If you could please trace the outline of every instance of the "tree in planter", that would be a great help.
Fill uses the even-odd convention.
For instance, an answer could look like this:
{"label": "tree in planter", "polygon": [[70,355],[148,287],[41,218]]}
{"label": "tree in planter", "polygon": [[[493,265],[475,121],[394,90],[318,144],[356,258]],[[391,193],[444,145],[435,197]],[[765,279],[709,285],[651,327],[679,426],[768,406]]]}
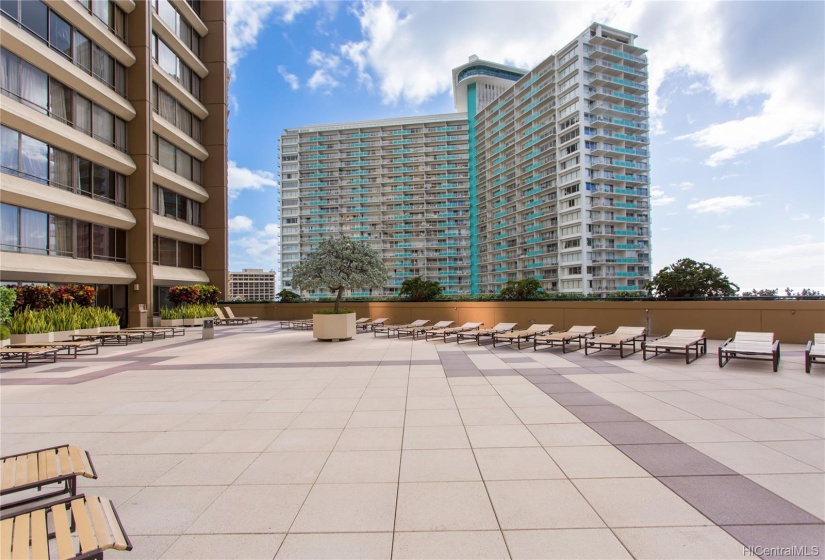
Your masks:
{"label": "tree in planter", "polygon": [[337,292],[333,311],[338,314],[340,301],[345,289],[366,288],[380,288],[388,281],[389,274],[380,257],[366,242],[353,240],[346,237],[325,239],[308,258],[293,268],[293,284],[303,290],[312,290],[323,287],[329,288],[330,292]]}
{"label": "tree in planter", "polygon": [[438,282],[433,280],[425,280],[419,276],[403,281],[398,295],[410,301],[420,302],[433,300],[439,297],[442,293],[442,288]]}
{"label": "tree in planter", "polygon": [[541,290],[541,284],[536,278],[527,278],[517,281],[509,280],[501,290],[500,295],[501,299],[505,300],[520,301],[545,299],[545,295]]}
{"label": "tree in planter", "polygon": [[731,282],[722,270],[708,263],[698,262],[686,258],[662,269],[645,286],[649,293],[658,297],[676,298],[683,297],[704,297],[735,296],[739,290],[739,286]]}

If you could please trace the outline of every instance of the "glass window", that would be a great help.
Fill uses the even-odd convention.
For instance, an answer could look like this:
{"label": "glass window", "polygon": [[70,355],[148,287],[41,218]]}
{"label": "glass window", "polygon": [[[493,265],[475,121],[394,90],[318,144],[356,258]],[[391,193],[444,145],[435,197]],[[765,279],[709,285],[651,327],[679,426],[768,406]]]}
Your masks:
{"label": "glass window", "polygon": [[18,97],[20,93],[20,58],[5,49],[2,49],[2,72],[0,72],[0,86],[5,94],[9,93],[14,98]]}
{"label": "glass window", "polygon": [[112,228],[96,224],[92,224],[92,258],[102,260],[112,260],[114,256],[114,238]]}
{"label": "glass window", "polygon": [[76,258],[91,259],[91,224],[87,222],[76,221],[76,241],[75,245],[76,249]]}
{"label": "glass window", "polygon": [[151,88],[151,105],[154,110],[158,112],[158,101],[159,89],[156,83],[153,82]]}
{"label": "glass window", "polygon": [[120,150],[125,152],[127,149],[127,126],[126,122],[119,118],[115,118],[115,147]]}
{"label": "glass window", "polygon": [[196,159],[193,159],[192,164],[192,180],[197,184],[202,184],[202,162]]}
{"label": "glass window", "polygon": [[158,142],[159,162],[161,166],[172,171],[175,171],[175,147],[170,143],[163,139],[158,137]]}
{"label": "glass window", "polygon": [[52,78],[49,83],[49,95],[50,99],[49,104],[51,115],[65,124],[72,125],[73,119],[73,91]]}
{"label": "glass window", "polygon": [[200,227],[202,225],[201,214],[201,204],[198,202],[192,201],[192,224]]}
{"label": "glass window", "polygon": [[74,243],[74,219],[58,216],[50,216],[50,241],[49,245],[52,253],[61,256],[65,256],[72,257],[74,253],[73,249]]}
{"label": "glass window", "polygon": [[153,183],[151,192],[152,194],[152,211],[157,214],[159,213],[159,187]]}
{"label": "glass window", "polygon": [[73,171],[72,167],[73,159],[71,154],[55,148],[50,148],[50,185],[68,190],[72,190],[72,179]]}
{"label": "glass window", "polygon": [[121,64],[115,61],[114,65],[115,73],[114,80],[115,78],[114,86],[115,92],[124,97],[126,96],[127,82],[126,68]]}
{"label": "glass window", "polygon": [[115,35],[121,40],[125,41],[126,30],[125,21],[125,12],[118,7],[113,5],[111,9],[110,20],[110,27]]}
{"label": "glass window", "polygon": [[48,41],[48,9],[45,3],[39,0],[27,0],[21,2],[20,19],[21,24],[33,32],[45,41]]}
{"label": "glass window", "polygon": [[77,184],[80,193],[91,197],[92,189],[92,163],[89,161],[78,157],[78,179]]}
{"label": "glass window", "polygon": [[20,96],[24,104],[45,114],[48,114],[48,101],[49,97],[48,80],[48,75],[25,61],[21,61],[20,86]]}
{"label": "glass window", "polygon": [[193,258],[194,264],[193,268],[198,269],[202,269],[202,246],[198,245],[193,245]]}
{"label": "glass window", "polygon": [[92,47],[93,61],[93,75],[97,77],[102,81],[112,87],[114,86],[114,60],[107,52],[97,45],[93,43]]}
{"label": "glass window", "polygon": [[194,267],[193,252],[193,245],[189,243],[182,242],[178,242],[178,266],[184,268],[188,268],[190,269]]}
{"label": "glass window", "polygon": [[93,188],[94,197],[100,197],[111,200],[114,200],[114,196],[112,180],[112,171],[100,165],[94,165],[93,172],[94,179]]}
{"label": "glass window", "polygon": [[176,122],[176,109],[177,103],[175,99],[165,91],[161,90],[159,92],[159,103],[158,112],[161,117],[173,124]]}
{"label": "glass window", "polygon": [[176,148],[176,173],[189,180],[192,180],[192,157],[182,150]]}
{"label": "glass window", "polygon": [[33,180],[47,185],[48,179],[48,169],[49,165],[48,152],[48,147],[45,143],[25,135],[21,135],[21,172],[27,175],[27,179]]}
{"label": "glass window", "polygon": [[19,244],[18,240],[19,226],[19,211],[18,207],[12,206],[5,204],[0,204],[0,250],[13,251],[17,251]]}
{"label": "glass window", "polygon": [[19,142],[20,134],[17,132],[4,126],[0,130],[0,160],[3,172],[11,172],[16,175],[19,170]]}
{"label": "glass window", "polygon": [[176,217],[180,220],[187,221],[187,198],[181,195],[177,195],[177,213]]}
{"label": "glass window", "polygon": [[158,238],[159,251],[159,264],[166,266],[177,266],[177,243],[175,240],[161,237]]}
{"label": "glass window", "polygon": [[84,134],[91,135],[92,129],[92,105],[90,101],[84,97],[78,94],[74,94],[74,122],[75,128],[83,132]]}
{"label": "glass window", "polygon": [[70,59],[72,55],[72,28],[67,22],[55,13],[51,11],[50,17],[49,40],[51,47]]}
{"label": "glass window", "polygon": [[159,0],[158,5],[158,13],[160,18],[173,32],[177,32],[177,22],[179,17],[178,13],[174,8],[169,0]]}
{"label": "glass window", "polygon": [[93,110],[93,136],[110,146],[114,144],[114,116],[109,112],[98,105],[94,105]]}
{"label": "glass window", "polygon": [[21,252],[37,254],[48,254],[48,214],[28,209],[20,208],[20,240]]}
{"label": "glass window", "polygon": [[75,29],[74,38],[74,63],[79,67],[90,73],[92,69],[91,52],[91,43],[87,37]]}
{"label": "glass window", "polygon": [[109,0],[92,0],[91,5],[91,9],[93,14],[105,24],[108,26],[109,22]]}
{"label": "glass window", "polygon": [[178,70],[178,61],[177,57],[171,49],[162,41],[158,39],[158,63],[161,68],[162,69],[174,77],[178,78],[180,74]]}
{"label": "glass window", "polygon": [[114,173],[115,181],[115,202],[117,205],[124,206],[126,205],[126,177],[118,173]]}
{"label": "glass window", "polygon": [[191,135],[193,139],[199,142],[201,141],[201,122],[197,117],[192,116],[191,121],[192,131]]}
{"label": "glass window", "polygon": [[162,215],[167,216],[171,218],[175,218],[177,213],[177,195],[173,192],[166,189],[162,189],[163,197],[163,205],[164,211]]}
{"label": "glass window", "polygon": [[12,17],[15,21],[19,21],[19,0],[0,0],[0,10],[5,13]]}
{"label": "glass window", "polygon": [[114,253],[114,257],[116,261],[125,262],[126,260],[126,254],[127,232],[123,230],[113,229],[114,234],[115,238]]}

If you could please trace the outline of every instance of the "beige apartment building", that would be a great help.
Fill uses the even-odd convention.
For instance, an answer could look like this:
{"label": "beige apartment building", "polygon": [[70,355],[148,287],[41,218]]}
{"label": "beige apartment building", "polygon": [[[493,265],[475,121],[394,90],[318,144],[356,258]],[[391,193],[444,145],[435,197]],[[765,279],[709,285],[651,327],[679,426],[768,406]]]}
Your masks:
{"label": "beige apartment building", "polygon": [[99,304],[111,306],[135,325],[140,304],[155,312],[164,301],[170,285],[212,283],[226,293],[228,281],[227,197],[227,101],[229,77],[226,62],[226,13],[224,0],[3,0],[0,20],[2,160],[0,179],[0,280],[4,283],[82,283],[97,286]]}
{"label": "beige apartment building", "polygon": [[253,269],[245,268],[240,272],[229,272],[229,299],[236,300],[263,301],[274,301],[276,293],[276,273],[272,270],[266,272],[262,269]]}

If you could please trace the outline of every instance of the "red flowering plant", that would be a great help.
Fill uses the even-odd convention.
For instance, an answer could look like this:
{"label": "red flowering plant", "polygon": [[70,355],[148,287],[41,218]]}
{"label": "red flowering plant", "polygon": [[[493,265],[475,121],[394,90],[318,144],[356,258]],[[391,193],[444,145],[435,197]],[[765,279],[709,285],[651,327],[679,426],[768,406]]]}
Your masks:
{"label": "red flowering plant", "polygon": [[36,310],[40,310],[50,308],[55,304],[54,289],[48,286],[28,285],[16,286],[17,294],[17,298],[15,304],[15,310],[25,308]]}
{"label": "red flowering plant", "polygon": [[187,286],[174,286],[169,289],[168,297],[170,301],[176,306],[187,304],[194,304],[215,305],[219,301],[220,291],[216,286],[201,284]]}
{"label": "red flowering plant", "polygon": [[74,303],[82,307],[91,307],[95,304],[96,298],[96,291],[92,286],[87,286],[70,284],[61,286],[55,290],[54,295],[55,303],[63,304]]}

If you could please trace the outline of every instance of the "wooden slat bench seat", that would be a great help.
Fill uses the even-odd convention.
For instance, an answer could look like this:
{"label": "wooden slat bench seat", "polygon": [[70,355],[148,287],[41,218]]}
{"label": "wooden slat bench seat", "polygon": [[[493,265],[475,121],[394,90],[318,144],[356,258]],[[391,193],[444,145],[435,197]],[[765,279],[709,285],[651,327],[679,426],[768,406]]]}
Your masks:
{"label": "wooden slat bench seat", "polygon": [[456,338],[457,344],[460,344],[462,339],[474,339],[480,346],[482,337],[488,337],[492,339],[495,335],[513,331],[517,325],[517,323],[499,323],[492,327],[485,329],[478,329],[474,331],[457,333]]}
{"label": "wooden slat bench seat", "polygon": [[509,344],[516,343],[519,350],[521,341],[528,342],[534,337],[551,331],[553,326],[552,324],[533,324],[528,329],[522,330],[514,330],[509,332],[497,333],[493,335],[493,348],[498,343],[505,342]]}
{"label": "wooden slat bench seat", "polygon": [[534,347],[535,352],[540,344],[552,347],[561,346],[564,353],[568,352],[568,345],[578,341],[578,349],[582,349],[582,342],[589,338],[593,338],[597,326],[590,326],[574,325],[566,331],[561,331],[533,337]]}
{"label": "wooden slat bench seat", "polygon": [[646,340],[646,327],[634,327],[620,326],[616,331],[585,341],[585,353],[587,356],[589,348],[598,348],[595,352],[600,352],[605,350],[618,349],[620,353],[620,358],[626,357],[624,348],[628,346],[632,347],[632,351],[626,355],[631,355],[637,352],[637,342],[642,343]]}
{"label": "wooden slat bench seat", "polygon": [[97,475],[89,453],[73,445],[63,445],[0,458],[0,497],[53,484],[63,484],[63,489],[43,494],[39,494],[11,502],[4,499],[0,507],[4,509],[68,493],[72,495],[76,494],[76,482],[77,476],[96,479]]}
{"label": "wooden slat bench seat", "polygon": [[[56,348],[60,351],[66,350],[63,356],[58,351],[58,357],[76,358],[79,353],[91,353],[98,354],[100,344],[94,341],[58,341],[47,344],[48,346]],[[3,348],[12,349],[19,349],[43,347],[43,343],[19,343],[9,345]]]}
{"label": "wooden slat bench seat", "polygon": [[738,331],[732,339],[728,339],[719,347],[718,352],[719,368],[723,367],[733,358],[756,360],[768,359],[772,361],[773,371],[777,373],[780,356],[780,344],[778,340],[774,340],[774,333],[766,332],[744,332]]}
{"label": "wooden slat bench seat", "polygon": [[808,341],[806,345],[805,354],[805,371],[810,374],[811,370],[811,365],[814,363],[822,363],[822,360],[825,359],[825,333],[814,333],[814,341]]}
{"label": "wooden slat bench seat", "polygon": [[448,337],[456,336],[457,338],[458,333],[478,330],[483,324],[483,322],[467,322],[460,326],[441,329],[435,329],[424,332],[425,337],[425,341],[429,341],[431,336],[433,340],[439,337],[441,337],[446,344]]}
{"label": "wooden slat bench seat", "polygon": [[431,326],[409,327],[401,327],[396,330],[397,338],[401,338],[402,335],[411,335],[415,341],[415,339],[417,334],[421,334],[432,330],[448,328],[455,322],[453,321],[440,321]]}
{"label": "wooden slat bench seat", "polygon": [[[110,500],[94,496],[79,495],[49,504],[5,515],[0,520],[0,558],[5,559],[31,558],[39,560],[57,559],[62,560],[102,560],[104,551],[112,549],[119,550],[132,550],[132,545]],[[54,545],[50,547],[50,541],[54,541]]]}
{"label": "wooden slat bench seat", "polygon": [[[0,350],[0,367],[11,367],[26,368],[32,363],[52,363],[56,362],[59,348],[45,344],[40,344],[39,346],[20,348],[11,348],[5,347]],[[17,365],[8,365],[10,364],[19,364]]]}
{"label": "wooden slat bench seat", "polygon": [[[688,329],[675,329],[667,336],[642,342],[643,358],[645,361],[649,359],[647,355],[650,352],[654,353],[652,358],[662,354],[671,353],[685,353],[686,365],[694,361],[707,352],[707,340],[705,336],[705,331],[701,329],[694,330]],[[691,360],[691,349],[694,351],[695,357]]]}

